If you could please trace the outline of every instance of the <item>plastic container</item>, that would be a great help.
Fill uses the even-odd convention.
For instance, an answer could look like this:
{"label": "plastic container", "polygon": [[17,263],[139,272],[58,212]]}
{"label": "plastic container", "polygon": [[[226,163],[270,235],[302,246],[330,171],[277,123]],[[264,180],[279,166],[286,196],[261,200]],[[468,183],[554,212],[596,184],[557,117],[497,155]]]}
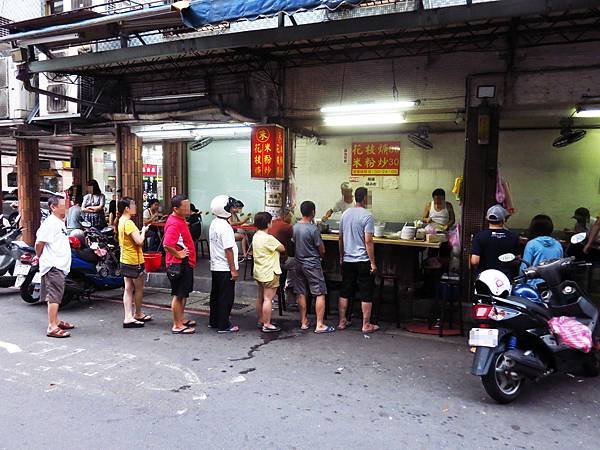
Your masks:
{"label": "plastic container", "polygon": [[146,272],[156,272],[160,269],[162,262],[162,253],[158,252],[148,252],[144,253],[145,265]]}
{"label": "plastic container", "polygon": [[374,236],[377,237],[383,237],[386,224],[384,223],[378,223],[374,225]]}

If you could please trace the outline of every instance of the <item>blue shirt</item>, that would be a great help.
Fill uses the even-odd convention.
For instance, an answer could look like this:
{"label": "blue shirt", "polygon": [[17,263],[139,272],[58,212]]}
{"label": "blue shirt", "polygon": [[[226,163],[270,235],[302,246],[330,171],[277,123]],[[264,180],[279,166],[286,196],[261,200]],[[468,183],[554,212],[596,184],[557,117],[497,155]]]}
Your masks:
{"label": "blue shirt", "polygon": [[340,234],[343,238],[344,250],[343,262],[368,262],[369,258],[367,252],[365,242],[365,233],[374,234],[374,220],[372,214],[363,207],[353,207],[344,212],[340,221],[339,228]]}
{"label": "blue shirt", "polygon": [[[545,261],[555,259],[559,259],[563,257],[563,249],[561,244],[555,239],[549,236],[541,236],[532,240],[531,240],[526,244],[523,256],[523,260],[530,264],[532,266],[536,266]],[[539,278],[537,279],[529,280],[527,283],[534,286],[545,281]],[[521,268],[521,273],[528,267],[526,263],[522,263]]]}

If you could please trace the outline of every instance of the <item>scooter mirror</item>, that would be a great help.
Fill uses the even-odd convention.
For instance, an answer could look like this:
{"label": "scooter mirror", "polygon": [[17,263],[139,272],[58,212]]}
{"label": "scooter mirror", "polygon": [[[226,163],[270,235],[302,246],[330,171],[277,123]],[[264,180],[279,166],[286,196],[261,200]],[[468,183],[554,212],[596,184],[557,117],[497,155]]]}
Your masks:
{"label": "scooter mirror", "polygon": [[505,253],[507,254],[503,254],[498,257],[498,260],[505,263],[512,262],[516,259],[516,256],[514,254],[510,253]]}
{"label": "scooter mirror", "polygon": [[572,236],[570,240],[571,244],[572,244],[576,245],[581,243],[586,240],[587,236],[588,235],[584,232],[580,233],[578,233]]}
{"label": "scooter mirror", "polygon": [[86,221],[82,221],[81,224],[83,228],[90,228],[92,226],[90,222]]}

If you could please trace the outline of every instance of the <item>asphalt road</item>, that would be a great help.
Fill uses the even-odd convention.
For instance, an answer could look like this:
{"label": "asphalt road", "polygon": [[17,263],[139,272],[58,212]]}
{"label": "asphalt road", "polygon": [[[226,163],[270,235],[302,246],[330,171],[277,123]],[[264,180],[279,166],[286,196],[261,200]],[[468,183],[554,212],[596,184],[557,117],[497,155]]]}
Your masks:
{"label": "asphalt road", "polygon": [[277,339],[263,340],[251,317],[236,317],[243,330],[235,335],[218,335],[206,328],[206,317],[199,316],[198,334],[187,337],[170,334],[168,311],[148,310],[156,319],[144,329],[125,330],[120,327],[121,306],[100,300],[90,305],[70,307],[61,317],[77,324],[72,338],[60,340],[45,338],[45,307],[26,304],[9,291],[0,294],[0,395],[0,449],[99,448],[105,449],[274,448],[375,448],[458,449],[485,448],[596,449],[600,440],[599,422],[600,380],[560,375],[531,386],[517,402],[507,406],[497,405],[487,397],[478,379],[468,374],[472,357],[462,339],[447,340],[399,333],[382,333],[366,338],[356,329],[323,336],[297,330],[295,320],[283,321],[284,331]]}

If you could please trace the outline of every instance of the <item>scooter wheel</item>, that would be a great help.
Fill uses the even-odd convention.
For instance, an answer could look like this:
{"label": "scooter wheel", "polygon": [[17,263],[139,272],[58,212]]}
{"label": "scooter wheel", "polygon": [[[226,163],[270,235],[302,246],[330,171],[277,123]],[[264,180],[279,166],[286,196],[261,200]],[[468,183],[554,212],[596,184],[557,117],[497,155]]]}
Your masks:
{"label": "scooter wheel", "polygon": [[39,297],[33,297],[35,286],[34,284],[30,282],[23,285],[20,289],[21,298],[26,302],[31,304],[36,303],[40,300]]}
{"label": "scooter wheel", "polygon": [[507,404],[515,400],[520,394],[522,390],[524,380],[520,378],[516,380],[512,378],[510,374],[502,368],[504,351],[495,355],[493,364],[491,364],[488,373],[481,377],[483,386],[490,397],[500,404]]}
{"label": "scooter wheel", "polygon": [[583,363],[583,369],[586,375],[590,377],[596,377],[600,375],[600,353],[596,350],[592,350],[586,358],[586,359]]}

